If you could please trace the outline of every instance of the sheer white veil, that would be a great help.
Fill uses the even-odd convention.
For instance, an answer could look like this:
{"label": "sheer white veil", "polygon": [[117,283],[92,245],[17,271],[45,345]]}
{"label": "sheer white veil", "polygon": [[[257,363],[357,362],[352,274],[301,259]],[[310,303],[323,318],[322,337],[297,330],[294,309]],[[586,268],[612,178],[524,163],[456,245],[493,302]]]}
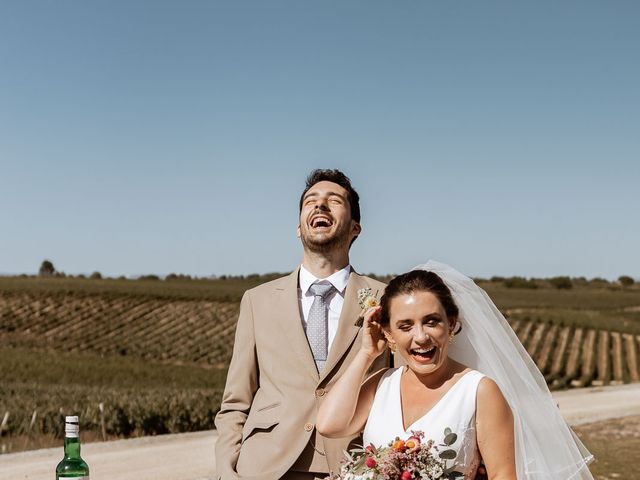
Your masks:
{"label": "sheer white veil", "polygon": [[497,383],[510,406],[514,415],[517,474],[519,480],[594,480],[586,465],[594,458],[565,422],[551,395],[542,375],[501,313],[486,293],[469,278],[445,264],[430,260],[425,264],[417,266],[413,270],[425,270],[433,272],[440,276],[451,291],[460,313],[459,320],[463,328],[448,349],[450,357],[490,377]]}

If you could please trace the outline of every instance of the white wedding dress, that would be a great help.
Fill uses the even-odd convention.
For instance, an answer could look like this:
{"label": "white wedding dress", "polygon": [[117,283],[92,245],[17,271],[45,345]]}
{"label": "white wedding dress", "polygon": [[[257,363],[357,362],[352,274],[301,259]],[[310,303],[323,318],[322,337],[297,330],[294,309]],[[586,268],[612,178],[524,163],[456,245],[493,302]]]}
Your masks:
{"label": "white wedding dress", "polygon": [[[497,384],[509,405],[514,417],[515,460],[518,480],[594,480],[587,466],[593,457],[567,425],[549,391],[544,378],[500,311],[487,294],[468,277],[443,263],[429,261],[415,269],[435,272],[446,283],[459,310],[458,321],[463,328],[447,351],[450,358],[473,369],[476,373],[470,372],[463,376],[435,407],[408,429],[420,429],[437,442],[441,441],[444,428],[449,427],[458,434],[456,468],[468,476],[474,470],[479,458],[475,436],[475,400],[477,385],[483,373]],[[402,370],[392,370],[385,373],[376,393],[374,405],[364,432],[364,442],[385,445],[397,436],[407,438],[411,433],[403,430],[401,414],[399,381]]]}
{"label": "white wedding dress", "polygon": [[[425,433],[424,441],[432,439],[441,451],[451,448],[458,453],[454,461],[454,470],[464,474],[466,479],[473,479],[480,461],[476,438],[475,420],[477,387],[484,375],[476,370],[470,370],[461,377],[429,411],[406,429],[404,429],[401,403],[400,380],[405,367],[390,369],[384,373],[378,384],[370,413],[363,434],[363,442],[365,446],[371,444],[377,447],[385,446],[397,437],[404,440],[411,436],[411,431],[421,431]],[[447,427],[457,434],[457,441],[448,447],[441,446],[445,436],[444,432]]]}

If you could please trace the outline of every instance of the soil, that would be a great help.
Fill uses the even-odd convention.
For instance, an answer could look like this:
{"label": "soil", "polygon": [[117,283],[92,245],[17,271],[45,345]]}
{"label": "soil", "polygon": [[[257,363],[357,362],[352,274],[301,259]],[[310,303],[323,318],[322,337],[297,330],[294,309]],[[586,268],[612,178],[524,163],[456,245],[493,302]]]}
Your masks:
{"label": "soil", "polygon": [[586,446],[595,457],[595,461],[589,466],[596,480],[635,479],[640,477],[640,423],[640,416],[633,416],[599,422],[585,425],[575,428],[576,432]]}

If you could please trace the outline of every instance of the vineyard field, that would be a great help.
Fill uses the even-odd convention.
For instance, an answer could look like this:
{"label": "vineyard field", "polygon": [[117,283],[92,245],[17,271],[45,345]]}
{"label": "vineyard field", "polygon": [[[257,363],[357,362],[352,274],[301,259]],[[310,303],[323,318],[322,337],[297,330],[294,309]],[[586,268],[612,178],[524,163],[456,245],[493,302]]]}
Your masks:
{"label": "vineyard field", "polygon": [[550,322],[514,321],[512,327],[552,389],[575,387],[598,386],[637,382],[639,375],[638,353],[640,349],[640,335],[601,330],[588,329],[570,326],[559,326]]}
{"label": "vineyard field", "polygon": [[40,295],[32,293],[11,293],[3,293],[0,299],[0,337],[2,345],[25,348],[96,354],[104,356],[129,356],[155,361],[203,364],[223,368],[227,366],[232,346],[239,305],[237,302],[222,302],[203,300],[181,300],[140,296],[118,296]]}
{"label": "vineyard field", "polygon": [[[0,277],[0,370],[3,374],[0,390],[0,421],[8,417],[0,430],[2,446],[13,435],[59,435],[61,412],[82,414],[84,428],[98,436],[116,437],[213,428],[213,419],[218,409],[233,345],[240,298],[244,290],[269,278],[175,281],[151,281],[15,278]],[[487,281],[483,286],[504,314],[552,389],[635,382],[640,381],[640,289],[584,288],[566,291],[548,288],[530,289],[511,289]]]}
{"label": "vineyard field", "polygon": [[[155,361],[203,364],[223,368],[227,366],[231,352],[239,301],[214,300],[227,296],[239,299],[241,292],[234,290],[254,284],[249,280],[166,282],[118,281],[67,279],[0,278],[0,339],[4,346],[95,354],[103,356],[130,356]],[[640,290],[620,290],[579,288],[569,291],[550,289],[508,289],[488,283],[483,286],[511,322],[527,321],[579,328],[640,335]],[[109,289],[109,281],[115,285],[130,284],[140,289],[126,293]]]}
{"label": "vineyard field", "polygon": [[219,409],[222,391],[218,389],[185,389],[168,387],[148,388],[117,388],[76,385],[4,384],[0,385],[0,404],[7,419],[3,433],[10,435],[52,435],[60,439],[64,433],[63,416],[71,414],[80,416],[82,430],[100,432],[104,426],[103,434],[105,439],[112,438],[205,430],[212,428],[215,415]]}
{"label": "vineyard field", "polygon": [[70,353],[7,347],[0,347],[0,370],[3,374],[0,386],[0,415],[9,415],[3,430],[1,446],[8,451],[17,448],[50,446],[60,444],[56,440],[62,433],[62,414],[79,414],[84,434],[94,439],[186,432],[212,428],[215,414],[219,408],[226,370],[204,365],[180,365],[152,362],[131,357],[102,357],[98,355]]}
{"label": "vineyard field", "polygon": [[178,389],[222,389],[226,375],[226,368],[210,367],[206,365],[162,363],[148,361],[131,357],[71,353],[8,347],[0,347],[0,370],[3,384],[74,385],[120,389],[136,388],[149,389],[168,387]]}

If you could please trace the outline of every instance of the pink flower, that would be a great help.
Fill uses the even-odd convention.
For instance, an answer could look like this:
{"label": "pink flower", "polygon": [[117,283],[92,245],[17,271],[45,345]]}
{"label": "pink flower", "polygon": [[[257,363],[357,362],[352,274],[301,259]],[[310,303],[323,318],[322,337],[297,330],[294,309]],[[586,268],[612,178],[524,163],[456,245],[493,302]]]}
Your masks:
{"label": "pink flower", "polygon": [[412,479],[412,475],[411,473],[407,471],[403,471],[400,477],[400,480],[410,480]]}
{"label": "pink flower", "polygon": [[408,453],[412,453],[418,450],[420,446],[420,440],[417,436],[413,436],[406,440],[405,443],[405,448],[406,446]]}
{"label": "pink flower", "polygon": [[372,457],[368,457],[365,461],[365,465],[369,468],[374,468],[377,464],[376,460]]}

